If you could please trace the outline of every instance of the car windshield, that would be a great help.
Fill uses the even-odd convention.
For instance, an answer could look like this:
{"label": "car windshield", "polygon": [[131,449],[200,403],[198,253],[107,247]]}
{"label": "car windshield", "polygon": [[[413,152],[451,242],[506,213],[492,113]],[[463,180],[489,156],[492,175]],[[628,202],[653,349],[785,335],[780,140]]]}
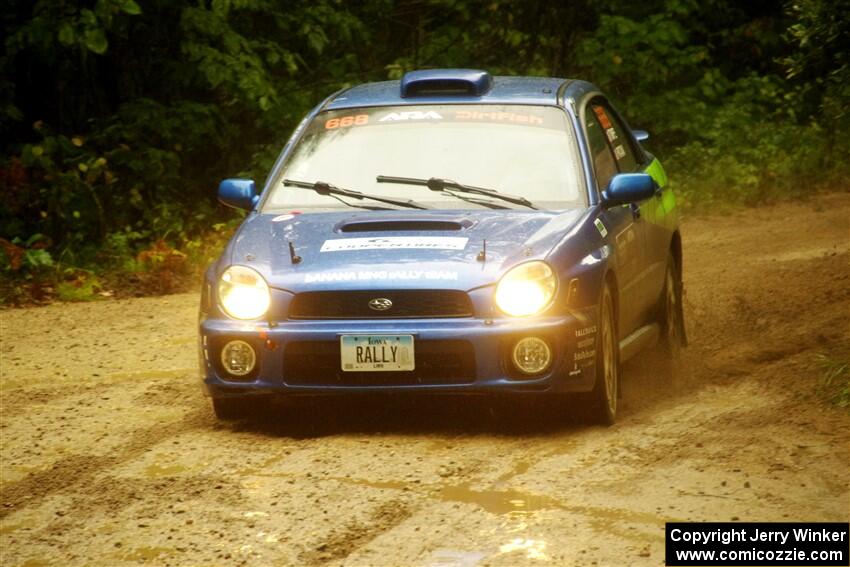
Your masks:
{"label": "car windshield", "polygon": [[[334,197],[285,185],[284,180],[330,183],[341,188],[398,199],[409,199],[433,208],[484,208],[480,205],[420,186],[376,182],[379,175],[427,179],[438,178],[524,197],[539,207],[559,209],[585,205],[583,179],[575,140],[564,111],[555,107],[520,105],[424,105],[361,108],[322,112],[312,121],[275,180],[263,206],[264,210],[343,207]],[[477,197],[512,208],[523,207],[486,197]]]}

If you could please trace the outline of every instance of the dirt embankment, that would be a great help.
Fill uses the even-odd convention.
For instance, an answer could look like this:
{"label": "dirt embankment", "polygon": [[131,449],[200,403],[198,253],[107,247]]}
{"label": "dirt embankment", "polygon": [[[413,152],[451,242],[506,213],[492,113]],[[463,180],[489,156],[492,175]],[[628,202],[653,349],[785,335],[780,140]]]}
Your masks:
{"label": "dirt embankment", "polygon": [[850,416],[823,402],[816,391],[822,373],[816,355],[835,356],[850,343],[850,194],[836,194],[805,202],[684,220],[686,309],[691,342],[675,385],[666,380],[657,354],[643,355],[625,367],[623,415],[614,428],[588,427],[520,405],[410,401],[317,403],[253,422],[217,423],[198,389],[195,366],[195,294],[1,312],[2,482],[0,489],[0,563],[10,566],[107,564],[200,565],[509,565],[547,563],[582,565],[663,565],[663,524],[670,520],[847,521],[850,515]]}

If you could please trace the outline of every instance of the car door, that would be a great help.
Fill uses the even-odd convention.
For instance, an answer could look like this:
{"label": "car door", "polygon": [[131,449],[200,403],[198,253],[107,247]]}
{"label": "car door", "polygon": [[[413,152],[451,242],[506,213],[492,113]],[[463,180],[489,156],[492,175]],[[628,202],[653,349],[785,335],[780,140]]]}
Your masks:
{"label": "car door", "polygon": [[[664,275],[664,265],[661,266],[659,276],[659,262],[666,262],[666,249],[664,244],[659,242],[660,215],[662,216],[660,193],[655,196],[629,206],[635,219],[635,226],[641,245],[640,265],[636,268],[635,299],[634,310],[638,325],[645,323],[654,315]],[[620,173],[631,173],[644,172],[648,165],[646,156],[623,119],[606,101],[597,101],[593,109],[602,123],[606,117],[611,129],[606,129],[606,139],[611,147]]]}
{"label": "car door", "polygon": [[[640,149],[640,153],[643,157],[643,161],[639,166],[639,171],[645,173],[651,173],[660,185],[655,197],[641,204],[642,215],[645,221],[646,262],[648,272],[645,278],[646,300],[649,309],[652,310],[658,305],[664,289],[667,265],[673,231],[675,230],[675,201],[670,188],[666,181],[666,174],[658,161],[650,154]],[[655,314],[650,312],[650,316]]]}
{"label": "car door", "polygon": [[[613,207],[603,211],[599,217],[616,248],[616,264],[620,298],[619,305],[619,333],[621,338],[626,336],[640,325],[642,312],[640,279],[644,260],[644,234],[639,207],[627,205]],[[617,155],[622,154],[623,138],[615,130],[610,109],[600,96],[591,100],[585,107],[583,114],[583,122],[593,164],[597,190],[600,194],[608,185],[612,177],[621,171],[621,165],[617,163],[624,160]]]}

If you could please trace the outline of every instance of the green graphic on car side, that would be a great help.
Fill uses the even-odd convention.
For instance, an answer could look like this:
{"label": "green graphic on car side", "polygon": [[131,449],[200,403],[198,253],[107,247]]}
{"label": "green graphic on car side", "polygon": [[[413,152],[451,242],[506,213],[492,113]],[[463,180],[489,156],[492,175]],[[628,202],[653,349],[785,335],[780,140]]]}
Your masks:
{"label": "green graphic on car side", "polygon": [[668,213],[675,209],[676,205],[675,197],[672,191],[668,190],[663,190],[668,184],[668,179],[665,171],[660,161],[656,158],[645,168],[645,173],[649,174],[662,189],[662,205],[664,212]]}
{"label": "green graphic on car side", "polygon": [[652,162],[645,168],[645,173],[650,175],[661,188],[664,188],[667,184],[667,175],[660,161],[655,157]]}

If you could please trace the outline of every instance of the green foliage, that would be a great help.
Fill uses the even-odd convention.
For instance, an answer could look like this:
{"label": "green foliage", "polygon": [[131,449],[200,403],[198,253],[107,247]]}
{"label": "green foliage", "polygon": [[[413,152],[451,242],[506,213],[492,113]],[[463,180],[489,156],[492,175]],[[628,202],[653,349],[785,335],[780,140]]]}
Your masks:
{"label": "green foliage", "polygon": [[23,259],[23,264],[24,268],[31,272],[37,272],[48,268],[53,267],[54,263],[50,253],[43,249],[36,249],[30,248],[25,251]]}
{"label": "green foliage", "polygon": [[[793,118],[791,96],[778,87],[776,78],[751,75],[732,82],[722,104],[703,104],[703,116],[694,121],[695,129],[688,131],[685,121],[681,127],[687,134],[687,142],[671,149],[665,162],[675,174],[676,183],[691,204],[742,203],[753,204],[800,192],[802,180],[830,181],[824,174],[823,153],[825,148],[823,128],[816,122],[800,123]],[[752,116],[763,116],[763,120],[753,120]]]}
{"label": "green foliage", "polygon": [[[652,131],[649,148],[661,155],[674,185],[689,205],[755,203],[839,183],[850,171],[847,161],[836,157],[850,152],[843,116],[849,99],[847,92],[824,98],[820,107],[806,104],[813,85],[788,79],[776,61],[788,46],[776,40],[787,23],[787,13],[778,12],[747,20],[746,14],[733,15],[736,28],[711,29],[711,14],[730,12],[718,9],[725,3],[716,1],[701,5],[673,0],[666,2],[664,11],[640,17],[601,14],[598,27],[579,42],[579,69],[619,101],[621,109],[639,127]],[[823,66],[814,75],[831,76],[843,63],[842,56],[819,58]],[[795,52],[784,60],[792,77],[800,73],[794,66],[812,71],[811,66]],[[835,33],[840,24],[846,32],[847,18],[833,10],[829,32],[820,32],[838,42]],[[750,59],[752,51],[760,54],[775,49],[774,57]],[[788,27],[792,35],[801,33],[799,22]],[[788,11],[799,16],[802,10],[797,5]],[[827,114],[825,104],[837,107]],[[729,57],[740,63],[731,67]],[[802,14],[812,11],[811,5]]]}
{"label": "green foliage", "polygon": [[[182,0],[10,0],[0,19],[5,50],[0,54],[0,148],[0,256],[5,274],[17,279],[55,277],[62,296],[98,288],[62,271],[69,267],[129,274],[145,289],[171,289],[212,255],[238,218],[215,203],[214,189],[221,178],[242,174],[262,181],[292,129],[308,109],[334,91],[364,81],[398,78],[410,69],[445,66],[486,68],[494,73],[566,76],[588,79],[603,88],[634,125],[652,132],[648,148],[662,157],[671,180],[690,206],[758,202],[844,182],[849,174],[850,0],[743,4],[722,0],[653,0],[641,3],[612,0],[557,2],[506,0],[368,0],[351,4],[336,0],[212,0],[205,2]],[[110,279],[102,276],[98,285],[109,287]],[[171,260],[154,261],[159,253]]]}
{"label": "green foliage", "polygon": [[63,301],[72,301],[76,302],[87,301],[92,301],[99,298],[99,292],[103,288],[99,278],[91,274],[82,273],[72,280],[66,281],[60,281],[57,286],[57,298]]}
{"label": "green foliage", "polygon": [[787,55],[785,61],[789,78],[798,76],[812,78],[817,82],[830,84],[842,89],[843,94],[847,95],[849,87],[846,80],[850,77],[850,20],[847,15],[850,11],[850,0],[799,0],[790,6],[790,11],[796,21],[788,27],[786,34],[791,41],[798,48]]}
{"label": "green foliage", "polygon": [[36,274],[54,266],[54,260],[48,251],[44,249],[45,245],[42,234],[36,234],[25,240],[18,237],[14,238],[11,242],[0,238],[0,269],[8,274],[16,272],[20,272],[29,275]]}
{"label": "green foliage", "polygon": [[73,6],[68,3],[59,3],[48,0],[39,0],[32,6],[32,18],[13,33],[6,42],[7,49],[14,54],[29,48],[38,50],[45,53],[62,48],[76,48],[100,55],[106,53],[108,46],[107,33],[114,32],[126,24],[126,16],[139,16],[142,12],[140,6],[133,0],[98,0],[93,7]]}

